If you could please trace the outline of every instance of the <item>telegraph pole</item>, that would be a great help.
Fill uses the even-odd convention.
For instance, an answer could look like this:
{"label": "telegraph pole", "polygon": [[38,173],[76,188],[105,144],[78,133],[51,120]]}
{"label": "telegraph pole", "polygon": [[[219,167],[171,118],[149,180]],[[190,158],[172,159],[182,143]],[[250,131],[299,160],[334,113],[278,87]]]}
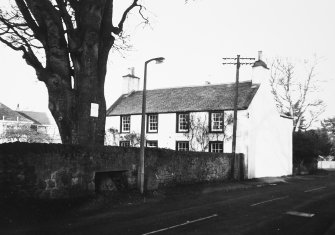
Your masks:
{"label": "telegraph pole", "polygon": [[238,56],[234,58],[223,58],[224,61],[228,61],[226,62],[224,62],[223,65],[227,65],[229,64],[236,65],[236,77],[235,88],[234,107],[233,126],[233,133],[232,148],[232,152],[235,157],[236,154],[236,140],[237,120],[237,116],[238,100],[238,96],[239,76],[239,70],[241,65],[251,65],[254,63],[252,62],[242,62],[241,64],[241,61],[247,60],[252,61],[256,59],[254,58],[241,58],[240,55],[236,55]]}

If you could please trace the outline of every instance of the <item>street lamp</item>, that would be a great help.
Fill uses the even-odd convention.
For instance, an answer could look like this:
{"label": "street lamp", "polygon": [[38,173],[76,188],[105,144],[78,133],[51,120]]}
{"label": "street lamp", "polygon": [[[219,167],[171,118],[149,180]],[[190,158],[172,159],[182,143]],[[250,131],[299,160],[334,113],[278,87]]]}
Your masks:
{"label": "street lamp", "polygon": [[157,65],[158,64],[163,63],[163,62],[165,58],[161,57],[157,57],[146,61],[144,65],[144,79],[143,88],[142,105],[142,109],[141,126],[141,130],[140,149],[140,155],[139,172],[138,176],[139,186],[141,194],[143,194],[144,190],[144,159],[145,131],[145,124],[146,104],[146,90],[147,70],[147,66],[150,62],[155,61]]}

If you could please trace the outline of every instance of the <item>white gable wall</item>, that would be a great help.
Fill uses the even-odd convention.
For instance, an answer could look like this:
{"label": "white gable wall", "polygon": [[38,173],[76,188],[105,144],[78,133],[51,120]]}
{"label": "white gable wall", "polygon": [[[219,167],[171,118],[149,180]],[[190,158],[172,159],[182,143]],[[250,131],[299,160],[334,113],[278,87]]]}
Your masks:
{"label": "white gable wall", "polygon": [[292,127],[293,123],[291,119],[286,119],[281,117],[276,109],[273,97],[270,91],[269,85],[265,82],[263,82],[251,103],[248,110],[249,112],[249,130],[248,169],[248,178],[254,178],[274,176],[292,175]]}

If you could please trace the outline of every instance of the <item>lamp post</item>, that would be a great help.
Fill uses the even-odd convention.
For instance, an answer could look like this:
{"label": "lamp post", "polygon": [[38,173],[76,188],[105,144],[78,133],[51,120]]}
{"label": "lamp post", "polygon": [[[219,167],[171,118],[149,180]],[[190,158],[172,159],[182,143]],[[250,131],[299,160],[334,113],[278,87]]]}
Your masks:
{"label": "lamp post", "polygon": [[156,57],[158,58],[154,58],[147,60],[144,64],[144,81],[143,86],[142,105],[142,109],[141,126],[141,130],[140,149],[140,156],[139,169],[138,178],[139,186],[141,194],[143,194],[144,190],[144,165],[145,137],[145,124],[146,104],[146,90],[147,70],[147,66],[150,62],[154,61],[158,64],[162,63],[163,62],[165,58],[161,57]]}

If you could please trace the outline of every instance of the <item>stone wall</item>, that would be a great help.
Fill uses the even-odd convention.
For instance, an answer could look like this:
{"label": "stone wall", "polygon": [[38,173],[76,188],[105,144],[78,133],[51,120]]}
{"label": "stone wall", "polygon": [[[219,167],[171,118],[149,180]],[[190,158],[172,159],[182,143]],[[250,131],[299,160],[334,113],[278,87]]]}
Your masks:
{"label": "stone wall", "polygon": [[[128,148],[108,146],[93,148],[68,145],[48,144],[10,143],[0,145],[0,184],[2,196],[9,197],[22,196],[42,198],[57,198],[82,196],[93,193],[100,189],[118,189],[133,188],[137,186],[137,170],[139,154],[139,148]],[[211,181],[221,181],[230,178],[239,178],[239,175],[243,175],[243,167],[238,166],[242,162],[243,154],[234,159],[230,154],[221,154],[194,152],[177,152],[172,150],[147,148],[145,154],[145,186],[147,190],[151,190],[170,185]],[[104,181],[98,183],[97,178]],[[95,185],[99,183],[104,185]]]}

